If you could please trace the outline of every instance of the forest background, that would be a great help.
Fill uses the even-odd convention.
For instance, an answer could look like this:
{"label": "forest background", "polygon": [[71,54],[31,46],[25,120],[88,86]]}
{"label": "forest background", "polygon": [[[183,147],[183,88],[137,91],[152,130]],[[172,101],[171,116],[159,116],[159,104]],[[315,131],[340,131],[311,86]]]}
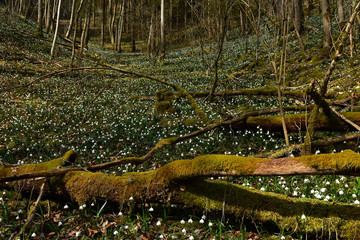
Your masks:
{"label": "forest background", "polygon": [[39,0],[35,1],[3,0],[1,6],[0,37],[0,131],[0,182],[3,189],[0,214],[0,236],[4,238],[159,239],[231,239],[266,238],[276,239],[339,238],[357,239],[359,218],[359,144],[360,116],[358,112],[359,73],[359,3],[355,1],[304,0],[256,1],[234,0],[171,0],[167,1],[133,0]]}

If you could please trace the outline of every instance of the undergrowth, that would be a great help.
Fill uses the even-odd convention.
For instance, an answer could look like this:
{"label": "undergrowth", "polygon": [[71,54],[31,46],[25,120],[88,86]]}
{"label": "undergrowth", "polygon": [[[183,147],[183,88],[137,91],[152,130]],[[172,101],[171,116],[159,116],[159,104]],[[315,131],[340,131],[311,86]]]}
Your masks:
{"label": "undergrowth", "polygon": [[[156,91],[168,88],[144,78],[137,78],[108,71],[74,72],[38,79],[43,75],[68,66],[72,51],[58,46],[55,61],[49,61],[50,43],[33,37],[36,26],[27,20],[8,13],[1,14],[0,25],[0,130],[0,161],[4,163],[19,164],[42,162],[61,156],[69,149],[77,150],[81,156],[76,164],[82,166],[111,161],[113,156],[142,156],[160,140],[164,138],[183,135],[201,127],[201,123],[185,124],[185,120],[196,118],[186,99],[179,98],[174,101],[174,111],[171,115],[159,116],[154,115],[154,101],[134,98],[140,96],[154,96]],[[26,235],[33,238],[50,238],[65,239],[78,237],[82,239],[109,239],[118,238],[127,239],[139,237],[143,239],[196,239],[201,238],[232,239],[265,238],[278,239],[303,237],[268,226],[244,221],[206,212],[200,212],[181,206],[143,205],[137,207],[135,213],[122,212],[122,206],[114,206],[106,202],[91,202],[79,207],[71,202],[43,201],[34,222]],[[224,127],[158,152],[151,162],[136,167],[129,164],[104,171],[114,174],[155,169],[173,160],[190,158],[204,154],[228,154],[250,156],[278,150],[284,147],[283,134],[270,132],[261,128],[239,131]],[[120,54],[110,50],[100,51],[92,43],[89,47],[89,54],[101,56],[105,63],[154,76],[179,85],[190,92],[208,91],[214,74],[207,74],[209,65],[203,61],[201,49],[196,46],[183,48],[167,53],[165,60],[159,61],[141,54],[124,53]],[[327,201],[359,204],[359,191],[360,183],[357,178],[340,176],[310,177],[269,177],[225,178],[229,182],[295,197],[315,198]],[[256,61],[253,51],[256,46],[256,37],[249,37],[249,39],[239,38],[226,42],[219,70],[220,85],[217,90],[228,90],[274,86],[274,77],[270,62],[264,51]],[[296,37],[291,37],[289,44],[286,86],[303,90],[312,79],[320,81],[330,61],[314,57],[310,62],[302,59]],[[0,226],[0,238],[8,238],[19,231],[34,196],[22,198],[21,189],[5,190],[1,193]],[[277,107],[278,103],[275,97],[255,97],[240,96],[232,98],[218,98],[212,103],[200,98],[197,102],[212,121],[222,117],[221,112],[236,114],[248,109],[259,109]],[[358,90],[360,86],[354,79],[358,78],[359,59],[356,55],[351,59],[346,53],[335,73],[330,90],[336,96],[346,96],[350,89]],[[311,31],[304,37],[310,54],[316,57],[319,46],[318,34]],[[97,66],[96,58],[88,56],[75,61],[78,66]],[[291,133],[290,140],[293,145],[304,140],[299,133]],[[284,105],[298,104],[293,100],[285,100]],[[331,151],[337,152],[343,149],[338,146]],[[36,81],[25,88],[17,87]],[[214,46],[208,45],[206,49],[210,51]]]}

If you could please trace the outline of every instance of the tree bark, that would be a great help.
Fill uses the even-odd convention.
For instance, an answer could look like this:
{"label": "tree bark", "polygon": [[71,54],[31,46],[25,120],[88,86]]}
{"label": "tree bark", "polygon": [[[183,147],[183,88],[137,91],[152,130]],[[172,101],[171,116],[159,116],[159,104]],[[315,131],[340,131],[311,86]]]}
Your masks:
{"label": "tree bark", "polygon": [[120,15],[119,21],[118,24],[118,33],[117,46],[116,48],[119,53],[121,53],[122,49],[121,48],[122,39],[124,26],[125,12],[126,1],[124,0],[123,0],[121,4]]}
{"label": "tree bark", "polygon": [[165,55],[165,5],[164,0],[161,0],[161,5],[160,28],[160,47],[161,53],[160,58],[163,59],[164,59]]}
{"label": "tree bark", "polygon": [[343,1],[341,0],[337,0],[337,5],[338,13],[339,23],[341,27],[344,23],[344,14]]}
{"label": "tree bark", "polygon": [[71,15],[69,25],[67,31],[65,35],[65,38],[69,38],[71,31],[73,27],[75,15],[75,12],[76,0],[72,0],[71,13]]}
{"label": "tree bark", "polygon": [[52,60],[54,56],[55,50],[56,41],[58,33],[59,24],[60,18],[60,13],[62,0],[59,0],[58,4],[57,15],[57,19],[55,32],[54,36],[51,50],[50,55],[50,60]]}
{"label": "tree bark", "polygon": [[135,30],[135,2],[134,0],[130,0],[129,3],[130,3],[130,7],[131,23],[131,50],[132,52],[136,52],[136,47]]}
{"label": "tree bark", "polygon": [[87,43],[88,33],[90,25],[91,10],[91,6],[92,0],[88,0],[88,5],[87,5],[85,21],[81,37],[80,50],[80,55],[82,54],[83,50]]}
{"label": "tree bark", "polygon": [[323,24],[324,38],[324,46],[323,44],[324,49],[324,53],[328,56],[329,56],[330,50],[332,46],[332,39],[331,28],[330,11],[329,0],[321,0],[322,19]]}
{"label": "tree bark", "polygon": [[38,8],[37,25],[36,34],[40,36],[42,36],[43,22],[43,17],[42,4],[42,0],[38,0]]}
{"label": "tree bark", "polygon": [[102,15],[101,31],[101,50],[105,49],[104,48],[105,40],[105,34],[106,18],[106,3],[105,1],[107,0],[101,0],[102,13],[101,17]]}
{"label": "tree bark", "polygon": [[294,26],[296,30],[297,31],[301,34],[303,33],[304,27],[304,21],[303,4],[303,0],[293,0],[292,4],[294,15]]}

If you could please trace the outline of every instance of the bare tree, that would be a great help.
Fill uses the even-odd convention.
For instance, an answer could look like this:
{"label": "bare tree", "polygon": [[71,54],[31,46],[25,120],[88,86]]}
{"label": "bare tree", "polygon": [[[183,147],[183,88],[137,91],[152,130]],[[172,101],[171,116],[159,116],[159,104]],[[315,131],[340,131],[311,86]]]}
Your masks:
{"label": "bare tree", "polygon": [[106,0],[101,0],[102,17],[101,28],[101,47],[102,51],[104,48],[105,38],[105,34],[106,18]]}
{"label": "bare tree", "polygon": [[161,13],[160,20],[161,18],[160,25],[160,29],[161,27],[160,34],[160,46],[161,52],[160,59],[163,59],[165,56],[165,5],[164,0],[161,0]]}
{"label": "bare tree", "polygon": [[323,45],[324,50],[324,54],[329,55],[331,47],[332,47],[332,39],[331,28],[330,11],[329,0],[321,0],[322,19],[323,24],[324,38],[324,47]]}
{"label": "bare tree", "polygon": [[52,45],[50,56],[51,61],[52,60],[54,56],[54,54],[56,42],[57,37],[58,33],[59,23],[60,17],[60,13],[62,0],[59,0],[58,4],[57,13],[57,19],[55,32]]}
{"label": "bare tree", "polygon": [[121,46],[122,39],[123,33],[124,24],[125,16],[125,12],[126,0],[122,0],[122,2],[120,8],[120,15],[118,23],[118,27],[117,32],[118,32],[117,37],[116,50],[120,53],[122,51]]}
{"label": "bare tree", "polygon": [[65,38],[69,38],[71,31],[73,27],[75,15],[75,10],[76,0],[72,0],[71,13],[71,15],[69,25],[67,31],[65,35]]}
{"label": "bare tree", "polygon": [[36,34],[42,36],[43,22],[43,17],[42,4],[42,0],[38,0],[38,15],[37,22],[38,26],[37,24]]}

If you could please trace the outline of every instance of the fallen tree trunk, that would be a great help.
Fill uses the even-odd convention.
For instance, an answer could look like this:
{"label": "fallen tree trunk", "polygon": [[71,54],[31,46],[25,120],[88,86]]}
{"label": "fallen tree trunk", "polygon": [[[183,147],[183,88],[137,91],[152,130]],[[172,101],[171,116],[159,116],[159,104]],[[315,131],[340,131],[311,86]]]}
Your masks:
{"label": "fallen tree trunk", "polygon": [[[267,129],[271,131],[282,131],[281,116],[259,116],[257,117],[248,117],[245,121],[236,123],[231,126],[234,129],[253,129],[259,126],[262,128]],[[319,113],[318,122],[317,120],[316,129],[320,130],[333,131],[338,131],[357,130],[349,125],[344,121],[338,118],[330,119],[323,113]],[[293,114],[291,115],[285,115],[285,120],[288,131],[293,132],[302,131],[306,131],[306,123],[309,119],[309,115],[303,114]],[[360,112],[348,112],[343,114],[346,118],[358,125],[360,124]]]}
{"label": "fallen tree trunk", "polygon": [[[277,89],[275,88],[257,88],[255,89],[240,89],[236,90],[224,91],[215,92],[213,96],[224,97],[237,96],[241,95],[252,96],[272,96],[276,97],[277,95]],[[288,97],[292,97],[301,99],[305,98],[306,94],[307,93],[295,91],[282,91],[282,95]],[[195,98],[203,98],[209,96],[209,92],[197,92],[193,93],[189,93]]]}
{"label": "fallen tree trunk", "polygon": [[[223,210],[227,213],[242,217],[249,217],[257,220],[275,222],[279,225],[289,230],[309,232],[320,231],[328,226],[331,232],[336,231],[342,237],[356,236],[360,231],[355,228],[360,222],[360,208],[349,204],[333,203],[309,199],[297,199],[278,194],[262,192],[226,182],[207,180],[202,178],[212,176],[268,176],[317,174],[321,175],[336,174],[360,175],[360,154],[347,150],[341,153],[305,156],[294,158],[267,159],[226,155],[207,155],[196,157],[191,160],[177,160],[152,171],[127,173],[121,176],[111,175],[99,172],[95,173],[81,171],[68,172],[61,176],[51,177],[43,194],[74,200],[80,204],[94,200],[106,200],[127,205],[145,202],[154,202],[181,203],[209,210]],[[22,165],[15,167],[0,166],[0,180],[19,174],[41,172],[48,173],[75,160],[76,153],[70,150],[64,157],[43,163]],[[20,186],[25,191],[39,190],[45,179],[30,179],[0,184],[4,188]],[[304,214],[308,217],[301,223],[299,217]],[[304,223],[304,229],[298,228]]]}

